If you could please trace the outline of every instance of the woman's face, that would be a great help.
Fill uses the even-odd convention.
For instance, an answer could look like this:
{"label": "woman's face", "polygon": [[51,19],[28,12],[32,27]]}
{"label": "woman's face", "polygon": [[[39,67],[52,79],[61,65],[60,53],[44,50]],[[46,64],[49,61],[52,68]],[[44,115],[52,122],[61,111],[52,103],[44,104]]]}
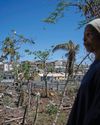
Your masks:
{"label": "woman's face", "polygon": [[99,50],[100,52],[100,34],[96,31],[94,27],[90,25],[87,25],[85,29],[84,36],[84,45],[87,51],[89,52],[93,52],[94,53]]}

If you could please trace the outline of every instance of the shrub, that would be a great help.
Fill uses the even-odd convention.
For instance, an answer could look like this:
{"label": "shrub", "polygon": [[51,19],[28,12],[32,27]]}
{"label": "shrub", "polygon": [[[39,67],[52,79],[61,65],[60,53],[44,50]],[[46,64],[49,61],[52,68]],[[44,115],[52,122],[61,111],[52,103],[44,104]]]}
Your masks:
{"label": "shrub", "polygon": [[50,114],[48,115],[56,114],[58,109],[56,105],[54,104],[56,103],[50,102],[46,107],[46,113]]}

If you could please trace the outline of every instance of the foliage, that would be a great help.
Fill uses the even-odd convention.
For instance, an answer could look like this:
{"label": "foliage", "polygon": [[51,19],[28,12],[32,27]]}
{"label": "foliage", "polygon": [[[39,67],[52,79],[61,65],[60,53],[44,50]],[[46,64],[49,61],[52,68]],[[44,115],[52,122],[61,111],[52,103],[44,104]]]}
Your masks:
{"label": "foliage", "polygon": [[69,75],[72,75],[73,71],[73,68],[75,60],[76,54],[79,50],[79,45],[77,44],[76,46],[71,40],[68,42],[64,42],[66,43],[56,45],[53,49],[53,53],[54,52],[60,49],[67,51],[66,52],[65,56],[69,58],[67,58],[66,70],[67,70]]}
{"label": "foliage", "polygon": [[20,48],[16,46],[15,48],[15,42],[13,42],[13,41],[10,37],[6,37],[3,43],[3,45],[2,49],[4,54],[7,59],[8,55],[10,55],[10,61],[14,60],[14,57],[18,57],[18,52],[16,51]]}
{"label": "foliage", "polygon": [[19,50],[22,44],[24,44],[29,43],[34,44],[34,41],[32,39],[28,39],[26,38],[22,35],[17,34],[15,31],[12,31],[10,35],[6,37],[4,41],[2,42],[3,44],[2,45],[2,49],[3,53],[1,57],[3,59],[8,59],[9,56],[11,62],[14,61],[19,60],[20,59],[20,55],[18,50]]}
{"label": "foliage", "polygon": [[18,62],[14,62],[12,65],[13,68],[12,73],[14,76],[16,81],[18,81],[19,74],[21,71],[20,63],[19,65]]}
{"label": "foliage", "polygon": [[35,59],[38,59],[44,62],[47,60],[48,60],[48,59],[50,55],[51,50],[50,49],[48,50],[41,51],[39,50],[40,51],[35,51],[33,54],[35,55]]}
{"label": "foliage", "polygon": [[22,67],[21,65],[22,71],[24,76],[23,77],[27,80],[29,80],[31,75],[30,72],[30,70],[31,66],[29,61],[25,61],[22,65]]}
{"label": "foliage", "polygon": [[43,69],[46,69],[46,62],[49,58],[51,54],[51,49],[47,50],[47,49],[43,51],[40,50],[36,51],[33,52],[27,49],[27,50],[24,51],[29,55],[34,55],[34,59],[36,59],[40,61],[42,65],[43,66],[39,68]]}
{"label": "foliage", "polygon": [[60,0],[58,3],[56,8],[54,12],[52,12],[45,20],[44,18],[44,22],[51,23],[55,23],[59,20],[58,19],[64,16],[65,9],[71,7],[69,6],[75,7],[80,11],[78,12],[85,16],[85,20],[81,21],[80,20],[79,26],[82,26],[86,23],[95,18],[100,18],[100,0],[82,0],[74,1],[74,2],[71,0],[70,1],[69,3],[67,0]]}
{"label": "foliage", "polygon": [[46,111],[49,115],[56,114],[58,109],[57,110],[57,105],[56,107],[55,103],[51,102],[46,106]]}
{"label": "foliage", "polygon": [[48,65],[47,71],[52,73],[52,72],[56,71],[55,70],[54,66]]}

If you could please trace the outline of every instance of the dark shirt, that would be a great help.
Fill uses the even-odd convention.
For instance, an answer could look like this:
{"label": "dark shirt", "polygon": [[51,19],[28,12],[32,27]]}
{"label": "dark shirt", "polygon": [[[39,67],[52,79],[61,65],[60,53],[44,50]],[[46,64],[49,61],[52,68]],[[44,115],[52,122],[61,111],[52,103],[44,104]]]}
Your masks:
{"label": "dark shirt", "polygon": [[75,101],[70,114],[67,125],[99,125],[100,123],[100,61],[96,60],[91,64],[91,65],[89,69],[85,75],[83,79],[77,95],[75,99]]}

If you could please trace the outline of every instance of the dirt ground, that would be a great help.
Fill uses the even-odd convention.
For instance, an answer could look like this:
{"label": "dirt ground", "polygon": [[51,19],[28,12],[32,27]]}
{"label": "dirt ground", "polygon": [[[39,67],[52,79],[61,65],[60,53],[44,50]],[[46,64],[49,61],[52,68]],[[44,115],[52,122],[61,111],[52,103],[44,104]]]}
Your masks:
{"label": "dirt ground", "polygon": [[[0,125],[22,125],[23,120],[25,115],[25,120],[23,125],[33,125],[33,122],[36,115],[36,110],[37,110],[36,125],[52,125],[53,122],[55,118],[56,114],[58,110],[59,104],[62,97],[62,92],[55,91],[51,90],[48,90],[48,96],[49,97],[45,98],[45,90],[39,89],[32,90],[30,101],[30,106],[27,104],[29,104],[29,96],[27,92],[28,91],[24,91],[22,102],[22,106],[17,107],[16,104],[16,103],[18,100],[19,95],[16,91],[14,87],[12,88],[8,87],[8,88],[4,86],[0,86]],[[72,107],[75,96],[77,92],[78,87],[71,85],[68,86],[68,87],[62,108],[60,112],[60,116],[58,118],[57,125],[65,125],[67,121],[68,117]],[[37,102],[37,98],[36,93],[40,93],[40,94],[38,98],[38,103]],[[25,114],[25,106],[28,105],[27,109]],[[36,107],[39,107],[37,109],[36,108]],[[38,104],[38,106],[36,105]]]}

